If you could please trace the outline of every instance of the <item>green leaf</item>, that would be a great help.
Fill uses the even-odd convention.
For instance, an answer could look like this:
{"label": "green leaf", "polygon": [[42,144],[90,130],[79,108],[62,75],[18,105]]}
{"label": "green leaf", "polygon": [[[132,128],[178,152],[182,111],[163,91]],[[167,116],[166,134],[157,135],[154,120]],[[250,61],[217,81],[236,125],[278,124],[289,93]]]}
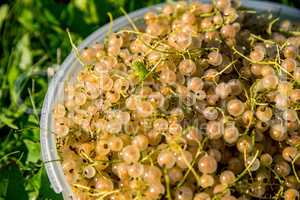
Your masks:
{"label": "green leaf", "polygon": [[15,49],[13,51],[11,55],[13,61],[9,67],[8,65],[8,70],[7,77],[9,85],[11,102],[15,105],[17,105],[18,99],[19,101],[20,91],[18,90],[22,89],[20,87],[16,87],[16,84],[20,78],[27,74],[21,74],[21,70],[23,70],[29,68],[32,64],[32,55],[30,49],[30,41],[29,34],[24,34],[18,42]]}
{"label": "green leaf", "polygon": [[52,24],[59,25],[60,23],[59,22],[52,13],[48,10],[44,10],[44,12],[45,16],[49,23],[50,21]]}
{"label": "green leaf", "polygon": [[27,106],[25,104],[21,104],[20,106],[19,104],[17,108],[13,107],[15,108],[3,108],[2,111],[5,115],[13,118],[17,118],[24,114],[25,110],[26,112]]}
{"label": "green leaf", "polygon": [[126,0],[119,0],[117,1],[113,0],[109,0],[109,3],[114,4],[118,7],[125,7],[125,4]]}
{"label": "green leaf", "polygon": [[4,183],[5,184],[1,184],[0,190],[1,197],[8,200],[27,200],[28,196],[25,190],[24,184],[24,180],[20,171],[16,164],[12,164],[5,168],[0,170],[0,183]]}
{"label": "green leaf", "polygon": [[40,170],[33,176],[27,181],[26,188],[27,193],[28,191],[29,199],[31,200],[35,200],[37,199],[39,195],[39,191],[41,187],[41,180],[43,169],[44,168],[40,168]]}
{"label": "green leaf", "polygon": [[34,142],[38,143],[39,141],[39,132],[40,130],[38,126],[34,125],[31,126],[29,125],[28,124],[27,129],[22,130],[22,138],[27,139]]}
{"label": "green leaf", "polygon": [[2,26],[2,25],[8,14],[9,6],[6,4],[5,4],[1,6],[0,9],[0,30]]}
{"label": "green leaf", "polygon": [[88,0],[74,0],[74,3],[76,7],[83,11],[86,11],[87,9],[88,4]]}
{"label": "green leaf", "polygon": [[99,21],[97,13],[97,9],[94,1],[89,1],[88,8],[88,14],[89,12],[88,18],[86,18],[87,23],[95,23],[95,24],[99,23]]}
{"label": "green leaf", "polygon": [[26,29],[27,29],[32,32],[39,31],[39,25],[36,23],[34,23],[34,14],[31,10],[27,9],[23,9],[19,17],[18,16],[18,20],[22,26]]}
{"label": "green leaf", "polygon": [[139,78],[140,81],[143,81],[145,79],[149,72],[146,68],[144,63],[140,61],[134,61],[132,64],[132,66],[136,74]]}
{"label": "green leaf", "polygon": [[13,123],[14,119],[10,118],[9,118],[6,116],[2,114],[0,116],[0,123],[1,121],[0,126],[1,128],[1,123],[2,123],[8,126],[13,129],[18,129],[18,127]]}
{"label": "green leaf", "polygon": [[39,159],[40,161],[40,144],[38,142],[34,142],[30,140],[26,139],[24,139],[24,142],[28,150],[27,158],[27,162],[31,162],[36,163]]}
{"label": "green leaf", "polygon": [[19,67],[23,70],[27,69],[28,68],[32,65],[32,56],[30,48],[30,39],[28,34],[25,34],[18,43],[17,46],[17,51],[19,51],[21,56],[20,59]]}
{"label": "green leaf", "polygon": [[46,199],[51,200],[63,200],[61,194],[56,194],[51,187],[46,173],[44,168],[42,168],[41,185],[39,192],[39,198],[37,199],[41,199],[46,200]]}
{"label": "green leaf", "polygon": [[18,79],[19,73],[20,73],[18,68],[17,67],[17,63],[15,64],[14,64],[10,66],[9,65],[9,70],[7,76],[8,81],[9,85],[10,96],[12,103],[16,105],[18,100],[19,96],[15,90],[15,85],[17,77]]}
{"label": "green leaf", "polygon": [[6,196],[9,182],[8,178],[3,178],[2,180],[0,179],[1,180],[0,185],[0,198],[2,198]]}

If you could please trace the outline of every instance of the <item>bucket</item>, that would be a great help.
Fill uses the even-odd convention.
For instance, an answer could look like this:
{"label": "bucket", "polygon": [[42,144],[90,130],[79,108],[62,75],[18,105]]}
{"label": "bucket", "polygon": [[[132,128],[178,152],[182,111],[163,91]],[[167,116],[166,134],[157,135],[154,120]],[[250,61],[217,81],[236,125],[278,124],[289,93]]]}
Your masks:
{"label": "bucket", "polygon": [[[41,113],[40,130],[40,137],[42,157],[52,188],[57,193],[62,193],[64,200],[75,199],[73,192],[64,175],[59,156],[57,152],[55,135],[52,130],[53,119],[52,116],[52,111],[55,104],[63,100],[64,94],[63,95],[65,81],[70,81],[82,67],[78,61],[74,52],[72,51],[64,61],[50,83],[44,101]],[[282,5],[270,2],[256,1],[242,1],[243,7],[260,11],[269,11],[280,18],[300,21],[300,10],[295,9]],[[98,42],[102,42],[109,31],[111,25],[107,24],[93,33],[82,42],[78,49],[80,51],[86,47]],[[150,10],[158,11],[162,8],[164,4],[160,4],[147,8],[143,8],[127,15],[139,26],[142,22],[143,15]],[[130,25],[126,17],[121,17],[113,21],[112,31],[114,32]],[[207,0],[202,2],[209,2]]]}

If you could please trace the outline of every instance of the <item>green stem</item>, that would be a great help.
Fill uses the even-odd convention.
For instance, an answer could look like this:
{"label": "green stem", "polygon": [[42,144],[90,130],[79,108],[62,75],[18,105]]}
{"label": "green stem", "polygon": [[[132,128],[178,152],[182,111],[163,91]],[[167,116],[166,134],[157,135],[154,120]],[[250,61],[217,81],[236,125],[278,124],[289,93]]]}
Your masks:
{"label": "green stem", "polygon": [[167,170],[168,169],[164,168],[164,175],[166,187],[167,197],[168,200],[172,200],[170,189],[170,181]]}
{"label": "green stem", "polygon": [[137,27],[133,21],[128,15],[126,11],[122,8],[120,8],[121,12],[124,14],[128,21],[135,31],[139,32],[139,31]]}
{"label": "green stem", "polygon": [[253,38],[261,41],[268,44],[275,44],[275,42],[271,40],[264,39],[260,36],[258,36],[254,34],[251,33],[250,36],[251,37]]}
{"label": "green stem", "polygon": [[296,154],[298,155],[293,159],[292,164],[292,169],[294,174],[296,178],[298,183],[300,183],[300,179],[296,170],[295,166],[295,162],[300,158],[300,154]]}
{"label": "green stem", "polygon": [[69,29],[67,29],[67,33],[71,44],[72,48],[75,53],[75,54],[81,65],[84,65],[84,62],[82,60],[78,49],[73,42],[71,35],[69,31]]}
{"label": "green stem", "polygon": [[232,50],[235,51],[233,52],[237,54],[248,61],[255,64],[269,65],[273,65],[277,63],[274,62],[270,62],[272,61],[266,62],[262,61],[258,62],[251,59],[240,52],[234,47],[232,47]]}
{"label": "green stem", "polygon": [[112,33],[113,21],[113,17],[111,13],[109,11],[107,14],[109,18],[110,21],[109,26],[109,31],[107,35],[108,36],[110,36]]}
{"label": "green stem", "polygon": [[[201,155],[204,144],[207,140],[207,138],[204,139],[202,145],[200,142],[199,144],[196,155],[195,156],[192,162],[190,163],[192,164],[188,164],[188,169],[185,174],[181,181],[178,183],[176,187],[179,188],[185,181],[189,173],[192,172],[194,175],[197,181],[198,186],[200,182],[200,178],[193,168],[193,167],[197,160],[200,155]],[[187,162],[185,157],[184,155],[185,162]]]}
{"label": "green stem", "polygon": [[279,18],[277,18],[273,20],[269,23],[267,30],[267,33],[270,35],[272,35],[272,30],[273,24],[275,24],[278,20],[279,22]]}
{"label": "green stem", "polygon": [[233,184],[240,180],[249,170],[255,161],[258,156],[259,152],[260,151],[256,151],[256,154],[255,154],[253,159],[252,159],[250,163],[238,176],[235,180]]}

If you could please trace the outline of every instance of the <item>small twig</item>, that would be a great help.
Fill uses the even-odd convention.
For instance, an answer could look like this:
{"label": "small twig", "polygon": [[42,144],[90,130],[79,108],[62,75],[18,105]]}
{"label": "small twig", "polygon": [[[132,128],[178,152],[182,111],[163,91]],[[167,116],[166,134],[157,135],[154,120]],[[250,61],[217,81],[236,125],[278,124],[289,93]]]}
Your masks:
{"label": "small twig", "polygon": [[74,51],[77,58],[81,64],[82,65],[84,65],[84,63],[81,58],[79,51],[73,42],[71,35],[69,31],[69,29],[66,30],[69,38],[69,40],[73,50]]}
{"label": "small twig", "polygon": [[145,77],[145,79],[152,74],[157,67],[163,60],[161,57],[160,59],[150,70],[150,72],[149,70]]}
{"label": "small twig", "polygon": [[139,30],[133,21],[128,15],[126,11],[125,12],[124,8],[121,7],[120,9],[121,11],[125,16],[135,31],[139,32]]}
{"label": "small twig", "polygon": [[276,172],[276,171],[271,168],[267,168],[275,175],[275,177],[279,182],[281,185],[285,183],[284,182],[281,178]]}
{"label": "small twig", "polygon": [[[89,192],[88,195],[91,196],[99,197],[96,199],[100,199],[102,200],[106,197],[112,194],[120,192],[120,190],[119,189],[110,191],[106,191],[97,192],[98,191],[99,191],[99,190],[79,184],[73,184],[73,186],[80,189],[85,190]],[[93,193],[96,192],[98,193]]]}
{"label": "small twig", "polygon": [[297,172],[295,167],[295,163],[300,157],[300,153],[298,154],[297,155],[292,161],[292,169],[294,174],[296,178],[298,183],[300,183],[300,179]]}
{"label": "small twig", "polygon": [[31,102],[34,115],[36,117],[37,123],[39,121],[39,117],[35,104],[35,102],[32,95],[31,91],[30,91],[28,87],[28,91],[30,102]]}
{"label": "small twig", "polygon": [[281,197],[284,190],[284,187],[281,185],[278,191],[274,197],[272,197],[272,199],[277,200]]}
{"label": "small twig", "polygon": [[[204,145],[207,140],[207,138],[205,138],[202,143],[203,144],[199,143],[199,144],[196,155],[195,156],[193,160],[190,165],[193,169],[193,167],[196,162],[196,161],[200,155],[201,155],[202,151]],[[187,177],[191,170],[191,168],[189,167],[184,176],[179,183],[178,183],[176,187],[179,188],[185,181]],[[199,183],[198,181],[197,179],[197,183]]]}
{"label": "small twig", "polygon": [[164,175],[166,187],[166,192],[167,198],[168,200],[172,200],[170,189],[170,179],[168,175],[167,169],[165,167],[164,169]]}
{"label": "small twig", "polygon": [[0,158],[0,162],[6,158],[12,155],[19,153],[21,151],[14,151],[12,152],[11,152],[7,154]]}
{"label": "small twig", "polygon": [[273,20],[269,23],[267,30],[267,33],[270,35],[272,35],[272,30],[273,24],[275,24],[278,20],[279,22],[279,18],[277,18]]}
{"label": "small twig", "polygon": [[264,62],[260,61],[258,62],[251,59],[240,52],[233,46],[232,49],[235,53],[239,55],[248,61],[255,64],[269,65],[269,64],[273,65],[276,63],[274,62]]}
{"label": "small twig", "polygon": [[259,151],[256,151],[256,153],[253,158],[249,164],[238,176],[235,180],[233,184],[240,180],[250,169],[251,167],[254,163],[259,153]]}
{"label": "small twig", "polygon": [[109,18],[110,23],[109,24],[109,33],[108,31],[107,36],[111,35],[112,31],[113,23],[113,17],[111,13],[109,11],[107,14]]}
{"label": "small twig", "polygon": [[275,44],[275,42],[274,41],[265,39],[260,36],[254,35],[256,34],[251,33],[250,36],[251,37],[257,40],[259,40],[265,43],[270,44]]}
{"label": "small twig", "polygon": [[279,29],[280,32],[291,35],[296,36],[300,36],[300,31],[286,31],[282,29]]}
{"label": "small twig", "polygon": [[91,163],[95,162],[84,152],[82,151],[78,153],[80,154],[79,155],[84,157],[85,158]]}
{"label": "small twig", "polygon": [[235,60],[230,63],[219,72],[214,76],[216,77],[222,74],[223,73],[229,68],[237,62],[237,60]]}
{"label": "small twig", "polygon": [[195,178],[197,182],[198,187],[200,184],[200,178],[199,176],[193,167],[193,165],[190,165],[192,164],[188,162],[180,146],[180,152],[184,161],[187,166],[189,170],[190,171],[191,171]]}
{"label": "small twig", "polygon": [[79,184],[73,184],[74,187],[79,188],[81,189],[90,191],[91,189],[92,188]]}

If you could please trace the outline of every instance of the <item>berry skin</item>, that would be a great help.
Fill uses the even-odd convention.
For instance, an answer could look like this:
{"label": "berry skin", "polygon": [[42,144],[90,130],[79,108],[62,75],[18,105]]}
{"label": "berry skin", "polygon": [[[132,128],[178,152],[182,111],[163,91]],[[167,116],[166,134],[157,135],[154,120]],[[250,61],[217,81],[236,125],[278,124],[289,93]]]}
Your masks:
{"label": "berry skin", "polygon": [[160,152],[157,158],[157,161],[160,166],[163,167],[170,169],[171,168],[175,165],[176,160],[174,155],[175,154],[169,151],[163,151],[161,152]]}
{"label": "berry skin", "polygon": [[287,147],[285,148],[284,148],[282,152],[282,156],[286,161],[291,162],[296,158],[297,155],[298,157],[299,151],[298,152],[297,148],[293,147]]}
{"label": "berry skin", "polygon": [[295,189],[287,189],[284,194],[284,199],[287,200],[295,200],[299,198],[299,191],[298,191]]}
{"label": "berry skin", "polygon": [[200,159],[198,162],[198,167],[199,171],[205,174],[209,174],[214,173],[217,169],[217,162],[214,157],[207,155],[206,155],[201,158]]}
{"label": "berry skin", "polygon": [[209,194],[204,192],[199,193],[195,194],[194,199],[192,200],[210,200],[211,198]]}
{"label": "berry skin", "polygon": [[242,153],[247,153],[252,152],[253,148],[252,140],[251,137],[247,136],[242,136],[244,137],[239,138],[236,145],[239,152],[240,151]]}
{"label": "berry skin", "polygon": [[221,122],[219,121],[209,121],[206,126],[206,133],[209,139],[214,140],[216,140],[222,137],[223,133],[223,129],[222,125],[223,126]]}
{"label": "berry skin", "polygon": [[193,192],[190,188],[186,186],[182,186],[182,187],[177,190],[176,189],[175,196],[175,200],[192,200],[193,198]]}
{"label": "berry skin", "polygon": [[214,177],[211,175],[207,174],[203,174],[200,178],[200,185],[202,188],[206,188],[210,187],[214,185]]}
{"label": "berry skin", "polygon": [[218,52],[212,51],[214,52],[209,53],[208,56],[208,63],[214,66],[218,66],[222,64],[223,58],[222,60],[222,55]]}
{"label": "berry skin", "polygon": [[89,179],[94,177],[96,174],[96,169],[95,168],[91,166],[88,166],[83,169],[83,173],[84,177],[89,178]]}
{"label": "berry skin", "polygon": [[235,116],[235,117],[240,115],[244,112],[245,108],[244,103],[237,99],[233,99],[231,100],[227,103],[227,110],[230,115]]}
{"label": "berry skin", "polygon": [[181,62],[179,65],[179,71],[184,75],[189,75],[194,73],[196,69],[196,63],[195,65],[194,61],[187,59],[182,61]]}
{"label": "berry skin", "polygon": [[219,180],[220,178],[220,183],[224,184],[228,184],[228,185],[232,184],[235,180],[235,175],[232,171],[228,170],[224,171],[220,174]]}
{"label": "berry skin", "polygon": [[129,146],[124,147],[121,153],[121,155],[124,161],[128,163],[134,163],[138,161],[140,157],[140,151],[137,146],[131,145],[127,145]]}
{"label": "berry skin", "polygon": [[224,131],[224,136],[223,134],[224,141],[230,144],[232,144],[236,143],[239,137],[239,133],[238,129],[234,126],[229,126],[225,128]]}
{"label": "berry skin", "polygon": [[218,110],[216,108],[212,107],[206,107],[203,111],[203,113],[204,117],[208,120],[216,120],[218,116]]}
{"label": "berry skin", "polygon": [[159,168],[155,166],[146,166],[144,169],[143,179],[149,183],[158,182],[160,179],[162,175],[162,173],[160,169],[161,168]]}

